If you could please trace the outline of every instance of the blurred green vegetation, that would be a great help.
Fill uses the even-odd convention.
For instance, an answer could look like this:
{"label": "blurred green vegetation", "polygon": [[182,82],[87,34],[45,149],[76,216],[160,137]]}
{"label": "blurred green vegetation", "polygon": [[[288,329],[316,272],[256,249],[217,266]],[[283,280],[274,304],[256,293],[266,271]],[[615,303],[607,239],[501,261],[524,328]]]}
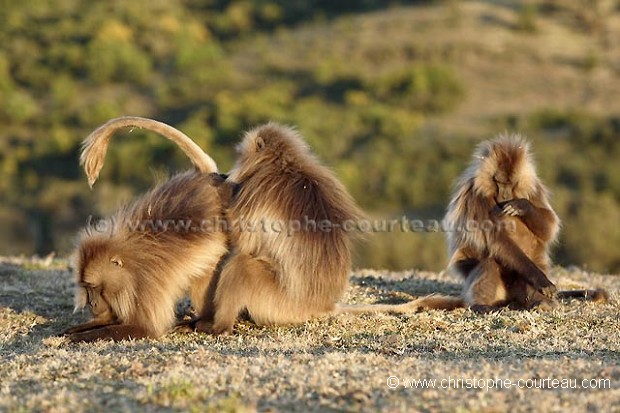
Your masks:
{"label": "blurred green vegetation", "polygon": [[[149,116],[172,124],[192,137],[227,170],[233,163],[234,147],[243,130],[270,119],[296,125],[323,160],[333,168],[359,202],[375,218],[442,219],[454,180],[469,161],[475,143],[503,130],[522,131],[532,138],[542,176],[554,193],[553,203],[565,225],[555,253],[557,263],[574,264],[601,271],[620,272],[620,162],[620,115],[572,108],[579,104],[499,110],[478,120],[479,129],[443,127],[461,122],[470,97],[478,96],[480,87],[466,76],[467,59],[495,62],[498,52],[488,52],[466,38],[460,43],[429,34],[468,30],[470,7],[492,7],[498,17],[508,12],[512,23],[501,29],[535,42],[549,20],[559,22],[570,31],[600,37],[601,50],[588,48],[578,62],[560,61],[585,76],[612,65],[605,52],[606,19],[619,14],[602,15],[597,8],[578,1],[501,2],[501,6],[488,6],[493,2],[423,1],[184,0],[83,2],[76,0],[35,0],[27,2],[0,0],[0,210],[0,250],[3,254],[66,253],[71,249],[74,235],[90,214],[107,215],[123,202],[152,185],[156,176],[187,168],[189,163],[178,149],[159,136],[139,131],[119,135],[112,143],[101,178],[91,193],[78,166],[79,143],[88,133],[110,118],[123,115]],[[442,270],[446,262],[444,234],[431,231],[374,234],[358,249],[357,266]],[[482,10],[481,25],[502,21]],[[392,19],[407,12],[419,20]],[[513,61],[521,49],[510,49],[506,56]]]}

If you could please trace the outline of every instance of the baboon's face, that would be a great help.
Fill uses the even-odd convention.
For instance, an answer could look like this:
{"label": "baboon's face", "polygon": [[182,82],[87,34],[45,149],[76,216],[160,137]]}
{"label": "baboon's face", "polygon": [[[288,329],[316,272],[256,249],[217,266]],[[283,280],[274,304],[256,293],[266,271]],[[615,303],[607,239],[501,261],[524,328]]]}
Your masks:
{"label": "baboon's face", "polygon": [[530,199],[533,194],[532,191],[531,185],[527,179],[523,179],[524,175],[522,171],[518,166],[516,168],[507,170],[497,170],[495,174],[491,178],[493,183],[492,187],[496,190],[493,196],[496,203],[501,203],[516,199]]}
{"label": "baboon's face", "polygon": [[496,203],[500,203],[508,201],[515,198],[515,194],[514,194],[516,186],[510,176],[503,171],[499,171],[493,176],[493,180],[496,190],[494,196]]}
{"label": "baboon's face", "polygon": [[103,286],[91,286],[83,285],[79,287],[82,289],[81,294],[83,294],[86,301],[86,305],[92,314],[92,315],[96,317],[109,311],[110,307],[104,298],[103,292]]}
{"label": "baboon's face", "polygon": [[129,280],[130,275],[127,270],[123,268],[122,260],[119,257],[115,256],[110,258],[93,259],[92,262],[87,263],[80,269],[75,299],[75,310],[88,307],[94,317],[113,311],[110,303],[113,299],[115,293],[118,289],[122,280]]}
{"label": "baboon's face", "polygon": [[529,199],[535,189],[536,175],[532,164],[528,157],[526,144],[518,140],[503,139],[494,142],[483,151],[479,173],[482,177],[483,187],[488,191],[486,195],[493,198],[497,204],[519,198]]}

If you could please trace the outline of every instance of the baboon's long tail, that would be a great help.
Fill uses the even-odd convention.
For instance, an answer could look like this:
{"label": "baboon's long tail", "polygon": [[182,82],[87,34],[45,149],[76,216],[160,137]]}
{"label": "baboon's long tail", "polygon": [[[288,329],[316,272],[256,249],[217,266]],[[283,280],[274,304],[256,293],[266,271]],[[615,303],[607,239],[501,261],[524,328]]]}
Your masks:
{"label": "baboon's long tail", "polygon": [[572,298],[585,300],[600,303],[608,302],[610,299],[609,295],[607,291],[603,289],[592,289],[588,290],[564,290],[556,292],[556,297],[559,299],[565,299]]}
{"label": "baboon's long tail", "polygon": [[[401,304],[365,304],[355,305],[338,304],[336,308],[336,313],[351,313],[355,314],[374,313],[412,313],[430,309],[451,310],[468,307],[465,301],[460,297],[432,294]],[[591,289],[589,290],[565,290],[556,292],[556,298],[561,299],[568,299],[572,298],[586,300],[598,303],[608,302],[610,299],[608,292],[603,289]]]}
{"label": "baboon's long tail", "polygon": [[431,294],[427,296],[421,297],[409,302],[401,304],[369,304],[353,305],[337,304],[336,313],[352,313],[356,314],[385,312],[390,313],[411,313],[428,309],[454,310],[454,309],[467,307],[465,301],[460,297]]}
{"label": "baboon's long tail", "polygon": [[110,140],[114,133],[123,128],[132,127],[143,128],[158,133],[177,144],[184,152],[199,171],[206,173],[213,173],[218,171],[216,162],[208,155],[190,138],[180,131],[164,123],[148,118],[126,116],[112,119],[95,130],[83,141],[80,159],[80,164],[83,166],[87,176],[89,184],[92,187],[99,175],[100,171],[103,166],[106,152]]}

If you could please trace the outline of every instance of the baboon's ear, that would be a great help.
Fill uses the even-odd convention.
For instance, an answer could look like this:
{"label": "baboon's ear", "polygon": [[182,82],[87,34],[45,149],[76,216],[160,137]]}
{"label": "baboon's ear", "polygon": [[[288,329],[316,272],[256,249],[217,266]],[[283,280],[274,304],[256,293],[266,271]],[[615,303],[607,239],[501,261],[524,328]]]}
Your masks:
{"label": "baboon's ear", "polygon": [[112,263],[120,267],[123,267],[123,263],[121,258],[118,256],[113,256],[110,260]]}
{"label": "baboon's ear", "polygon": [[265,142],[263,138],[259,136],[255,139],[255,143],[256,151],[258,152],[262,150],[265,146]]}

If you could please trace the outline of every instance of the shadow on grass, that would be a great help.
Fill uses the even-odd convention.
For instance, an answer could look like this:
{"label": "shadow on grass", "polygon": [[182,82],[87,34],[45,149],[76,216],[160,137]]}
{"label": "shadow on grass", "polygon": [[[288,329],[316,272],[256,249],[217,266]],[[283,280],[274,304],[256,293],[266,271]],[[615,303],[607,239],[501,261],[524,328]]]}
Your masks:
{"label": "shadow on grass", "polygon": [[[321,357],[331,354],[356,353],[369,354],[379,354],[398,359],[415,357],[419,356],[435,360],[452,361],[474,361],[483,359],[487,361],[497,361],[539,359],[553,360],[558,359],[581,360],[605,360],[609,362],[620,362],[620,355],[617,351],[604,349],[586,349],[578,347],[564,350],[552,349],[548,350],[509,343],[502,345],[491,343],[476,349],[448,350],[442,347],[442,342],[430,340],[419,343],[407,344],[405,348],[395,351],[383,340],[378,340],[376,335],[369,333],[356,334],[348,338],[346,342],[340,345],[318,345],[296,349],[289,348],[277,349],[265,349],[255,345],[248,345],[238,346],[237,342],[241,334],[236,333],[227,339],[221,340],[211,337],[189,336],[187,341],[174,343],[152,340],[146,340],[133,342],[130,349],[121,343],[114,344],[114,353],[120,353],[158,350],[162,352],[176,352],[181,353],[188,350],[188,344],[204,343],[205,347],[224,357],[236,357],[252,359],[260,357],[285,357],[306,356]],[[263,339],[270,339],[270,329],[266,327]],[[102,354],[108,354],[112,351],[108,348],[100,350]]]}
{"label": "shadow on grass", "polygon": [[67,270],[30,268],[22,266],[2,263],[0,267],[0,310],[3,314],[3,333],[10,337],[5,343],[0,342],[0,351],[4,354],[14,352],[20,354],[36,352],[43,339],[60,334],[71,325],[83,322],[86,316],[79,314],[73,314],[73,287],[71,275]]}
{"label": "shadow on grass", "polygon": [[353,287],[358,287],[366,290],[365,293],[372,296],[379,296],[377,303],[395,304],[408,301],[412,298],[436,293],[448,295],[458,295],[461,293],[462,285],[456,282],[426,279],[412,275],[399,279],[393,279],[379,278],[372,276],[356,276],[351,278],[350,283]]}

